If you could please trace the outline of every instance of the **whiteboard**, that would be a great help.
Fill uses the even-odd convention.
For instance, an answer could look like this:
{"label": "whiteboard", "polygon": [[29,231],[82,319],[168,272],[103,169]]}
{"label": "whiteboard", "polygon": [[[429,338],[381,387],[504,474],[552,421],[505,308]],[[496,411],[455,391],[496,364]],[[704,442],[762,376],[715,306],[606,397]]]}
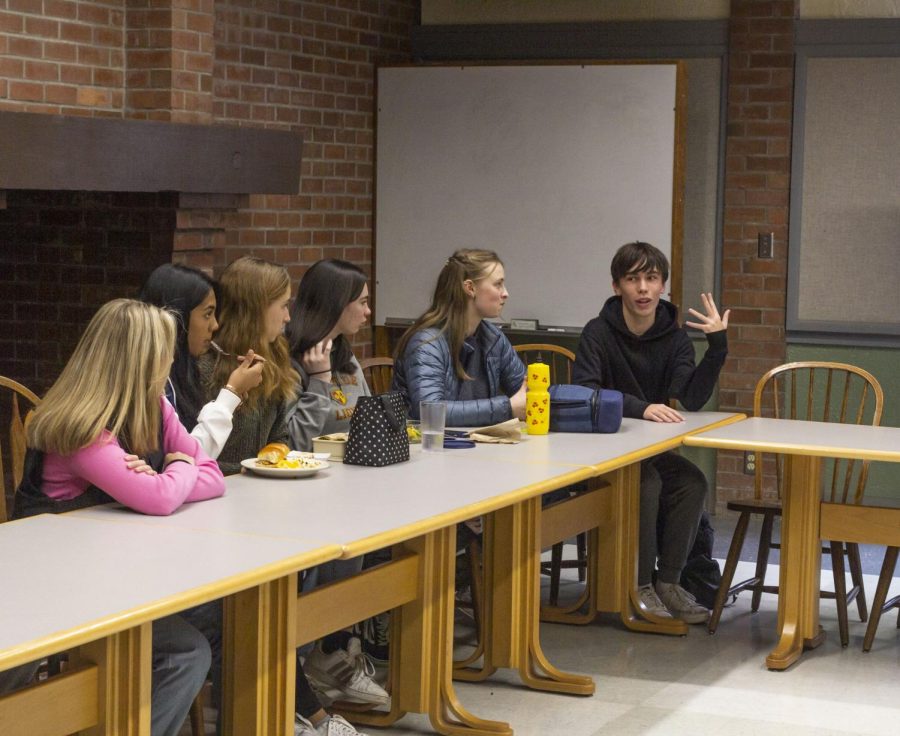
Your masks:
{"label": "whiteboard", "polygon": [[387,320],[416,318],[428,307],[440,268],[455,249],[467,247],[494,249],[505,263],[509,298],[503,318],[536,318],[544,325],[580,327],[596,314],[612,291],[608,265],[616,249],[625,242],[643,240],[654,244],[671,257],[673,242],[673,189],[676,166],[676,63],[647,64],[383,67],[378,70],[375,259],[375,320],[381,326]]}

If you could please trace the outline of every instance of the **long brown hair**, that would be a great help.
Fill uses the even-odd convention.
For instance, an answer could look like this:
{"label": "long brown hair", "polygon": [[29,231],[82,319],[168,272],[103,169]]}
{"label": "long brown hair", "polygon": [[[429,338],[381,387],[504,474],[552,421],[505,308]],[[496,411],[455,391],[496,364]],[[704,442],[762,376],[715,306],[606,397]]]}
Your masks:
{"label": "long brown hair", "polygon": [[[291,367],[288,342],[281,334],[270,344],[265,338],[265,313],[269,306],[280,298],[292,286],[286,268],[252,256],[245,256],[234,261],[223,271],[219,283],[221,301],[219,319],[221,326],[215,337],[216,343],[225,351],[234,355],[243,355],[249,348],[265,359],[261,384],[249,392],[245,404],[255,409],[261,400],[287,401],[294,398],[299,376]],[[232,358],[221,358],[217,362],[211,378],[210,388],[218,388],[225,384],[236,365]]]}
{"label": "long brown hair", "polygon": [[173,359],[176,331],[174,316],[160,308],[132,299],[117,299],[103,305],[91,320],[61,374],[36,410],[28,427],[28,446],[42,451],[68,455],[93,444],[106,429],[133,453],[143,455],[158,449],[161,417],[160,400]]}
{"label": "long brown hair", "polygon": [[468,280],[475,282],[488,278],[497,266],[503,265],[498,255],[494,251],[478,249],[462,249],[456,251],[445,263],[438,277],[431,305],[402,336],[398,343],[395,355],[395,360],[402,360],[409,341],[416,332],[436,326],[441,334],[446,334],[456,374],[462,380],[470,380],[465,372],[459,357],[466,336],[468,303],[472,299],[466,294],[463,283]]}

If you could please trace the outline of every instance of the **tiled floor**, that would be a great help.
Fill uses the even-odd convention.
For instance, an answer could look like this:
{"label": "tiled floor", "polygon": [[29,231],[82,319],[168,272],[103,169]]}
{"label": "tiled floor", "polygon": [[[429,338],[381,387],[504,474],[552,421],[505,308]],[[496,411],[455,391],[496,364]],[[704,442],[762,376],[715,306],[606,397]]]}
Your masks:
{"label": "tiled floor", "polygon": [[[542,646],[553,664],[567,671],[590,674],[597,685],[592,697],[575,697],[536,692],[521,687],[513,674],[503,671],[481,684],[455,683],[461,703],[477,716],[510,722],[517,736],[633,736],[703,736],[707,734],[787,736],[836,736],[840,734],[882,734],[893,731],[900,720],[900,632],[895,611],[884,616],[872,651],[864,655],[861,650],[865,627],[851,612],[851,642],[847,650],[840,647],[833,603],[823,601],[820,620],[827,636],[825,643],[784,672],[767,671],[763,658],[775,644],[776,606],[775,596],[764,596],[760,612],[750,613],[748,593],[725,611],[717,633],[712,637],[700,626],[692,627],[688,637],[668,637],[628,632],[611,616],[583,628],[546,624],[541,629]],[[391,729],[369,729],[371,735],[393,736],[434,733],[423,716],[408,715]],[[872,598],[884,549],[873,547],[865,555],[867,598]],[[735,519],[719,517],[712,521],[717,530],[716,554],[724,558]],[[577,594],[580,585],[573,578],[563,583],[563,596]],[[750,575],[754,566],[749,561],[740,563],[736,579]],[[768,577],[777,581],[778,567],[772,567]],[[892,593],[900,593],[900,579],[896,579]],[[830,572],[823,571],[823,580],[830,580]]]}

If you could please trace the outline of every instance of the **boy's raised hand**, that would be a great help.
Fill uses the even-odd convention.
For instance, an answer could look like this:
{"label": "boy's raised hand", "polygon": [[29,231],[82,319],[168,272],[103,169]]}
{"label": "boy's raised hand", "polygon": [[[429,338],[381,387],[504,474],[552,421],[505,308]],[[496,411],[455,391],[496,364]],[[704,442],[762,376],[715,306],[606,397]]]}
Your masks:
{"label": "boy's raised hand", "polygon": [[693,308],[689,308],[689,313],[701,321],[697,322],[686,321],[684,325],[700,330],[706,334],[726,330],[728,325],[730,310],[726,310],[724,314],[720,316],[712,295],[711,293],[701,293],[701,299],[706,314],[702,314]]}

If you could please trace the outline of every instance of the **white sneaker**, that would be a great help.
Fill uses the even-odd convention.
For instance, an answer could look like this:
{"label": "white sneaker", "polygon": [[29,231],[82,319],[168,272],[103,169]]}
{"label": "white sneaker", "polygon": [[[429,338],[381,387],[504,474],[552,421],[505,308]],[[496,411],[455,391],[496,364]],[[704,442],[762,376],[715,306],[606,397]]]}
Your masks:
{"label": "white sneaker", "polygon": [[638,595],[643,608],[649,613],[661,618],[668,619],[672,618],[672,616],[667,608],[661,600],[654,589],[652,583],[638,588]]}
{"label": "white sneaker", "polygon": [[656,591],[658,598],[666,607],[672,616],[690,624],[700,624],[707,623],[710,611],[696,601],[695,597],[689,593],[677,583],[667,583],[656,581]]}
{"label": "white sneaker", "polygon": [[310,721],[301,716],[299,713],[295,713],[294,736],[319,736],[319,733]]}
{"label": "white sneaker", "polygon": [[355,727],[339,715],[332,714],[319,725],[316,731],[319,736],[365,736],[367,735],[356,730]]}
{"label": "white sneaker", "polygon": [[366,734],[359,732],[348,722],[342,717],[338,715],[330,715],[320,723],[318,727],[314,726],[310,721],[295,713],[295,719],[294,736],[366,736]]}
{"label": "white sneaker", "polygon": [[340,649],[326,655],[322,650],[320,641],[304,661],[303,668],[312,686],[330,699],[381,705],[387,705],[390,700],[389,694],[372,679],[375,672],[373,664],[362,651],[360,638],[352,637],[349,641],[346,650]]}

